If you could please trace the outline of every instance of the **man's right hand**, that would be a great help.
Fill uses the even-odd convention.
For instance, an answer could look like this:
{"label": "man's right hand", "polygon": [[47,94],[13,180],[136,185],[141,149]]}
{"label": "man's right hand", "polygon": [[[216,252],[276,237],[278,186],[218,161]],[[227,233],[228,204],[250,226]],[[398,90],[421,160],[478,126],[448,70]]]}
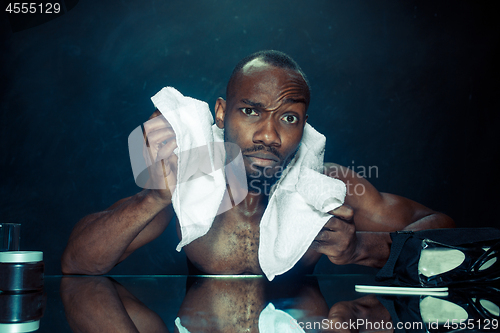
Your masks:
{"label": "man's right hand", "polygon": [[147,184],[148,188],[152,189],[156,196],[167,204],[171,204],[172,195],[175,189],[177,176],[177,157],[173,152],[177,146],[175,132],[170,124],[157,109],[151,116],[148,121],[144,123],[144,134],[146,142],[146,147],[144,153],[144,157],[152,163],[148,169],[150,178]]}

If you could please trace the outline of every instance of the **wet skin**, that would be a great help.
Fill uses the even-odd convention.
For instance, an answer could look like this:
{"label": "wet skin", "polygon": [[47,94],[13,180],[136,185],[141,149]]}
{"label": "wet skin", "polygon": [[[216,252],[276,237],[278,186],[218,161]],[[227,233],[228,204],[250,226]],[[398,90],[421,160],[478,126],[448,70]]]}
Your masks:
{"label": "wet skin", "polygon": [[[256,59],[247,64],[232,83],[227,101],[219,98],[215,107],[217,127],[225,129],[225,141],[237,144],[241,148],[245,167],[249,181],[257,172],[265,173],[264,181],[282,170],[294,155],[299,145],[307,117],[306,112],[308,101],[307,85],[299,73],[275,67]],[[258,188],[249,182],[249,193],[243,201],[232,209],[216,217],[212,226],[207,234],[184,247],[187,256],[196,267],[202,271],[214,274],[236,274],[247,273],[262,274],[258,259],[259,233],[259,224],[267,204],[267,197],[264,192],[269,190],[269,186]],[[296,266],[296,270],[308,271],[312,269],[321,255],[315,251],[309,250]]]}

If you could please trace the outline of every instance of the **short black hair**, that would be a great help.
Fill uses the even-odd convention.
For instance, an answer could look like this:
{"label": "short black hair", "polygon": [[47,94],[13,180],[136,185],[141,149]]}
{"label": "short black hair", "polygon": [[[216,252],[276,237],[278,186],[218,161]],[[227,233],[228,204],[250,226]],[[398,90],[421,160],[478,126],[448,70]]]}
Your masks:
{"label": "short black hair", "polygon": [[265,50],[256,52],[245,57],[238,62],[234,68],[231,75],[226,88],[226,98],[229,98],[229,88],[235,79],[237,75],[245,65],[255,59],[260,59],[266,63],[279,68],[287,69],[292,70],[298,72],[302,76],[306,83],[308,89],[307,94],[308,103],[309,105],[310,93],[310,86],[307,78],[305,74],[295,60],[294,60],[288,55],[280,51],[274,50]]}

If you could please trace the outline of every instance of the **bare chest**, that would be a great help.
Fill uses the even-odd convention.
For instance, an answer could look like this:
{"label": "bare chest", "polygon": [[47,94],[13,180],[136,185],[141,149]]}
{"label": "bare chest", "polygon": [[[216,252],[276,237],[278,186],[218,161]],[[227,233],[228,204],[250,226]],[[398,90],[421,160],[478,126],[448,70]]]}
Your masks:
{"label": "bare chest", "polygon": [[216,217],[211,228],[207,234],[184,247],[186,254],[193,264],[199,269],[210,274],[262,274],[258,259],[259,237],[259,225],[261,216],[248,217],[233,211],[229,211]]}

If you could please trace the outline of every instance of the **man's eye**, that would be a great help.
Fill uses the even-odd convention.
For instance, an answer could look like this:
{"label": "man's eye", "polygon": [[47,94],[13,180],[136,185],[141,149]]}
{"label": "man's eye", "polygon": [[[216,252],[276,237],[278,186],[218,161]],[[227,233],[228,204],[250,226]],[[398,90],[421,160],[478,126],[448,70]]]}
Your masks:
{"label": "man's eye", "polygon": [[254,109],[250,108],[242,108],[241,110],[245,115],[252,116],[257,115],[257,114]]}
{"label": "man's eye", "polygon": [[286,116],[282,117],[282,120],[286,121],[285,122],[293,124],[298,122],[298,118],[296,116],[290,115],[284,115]]}

